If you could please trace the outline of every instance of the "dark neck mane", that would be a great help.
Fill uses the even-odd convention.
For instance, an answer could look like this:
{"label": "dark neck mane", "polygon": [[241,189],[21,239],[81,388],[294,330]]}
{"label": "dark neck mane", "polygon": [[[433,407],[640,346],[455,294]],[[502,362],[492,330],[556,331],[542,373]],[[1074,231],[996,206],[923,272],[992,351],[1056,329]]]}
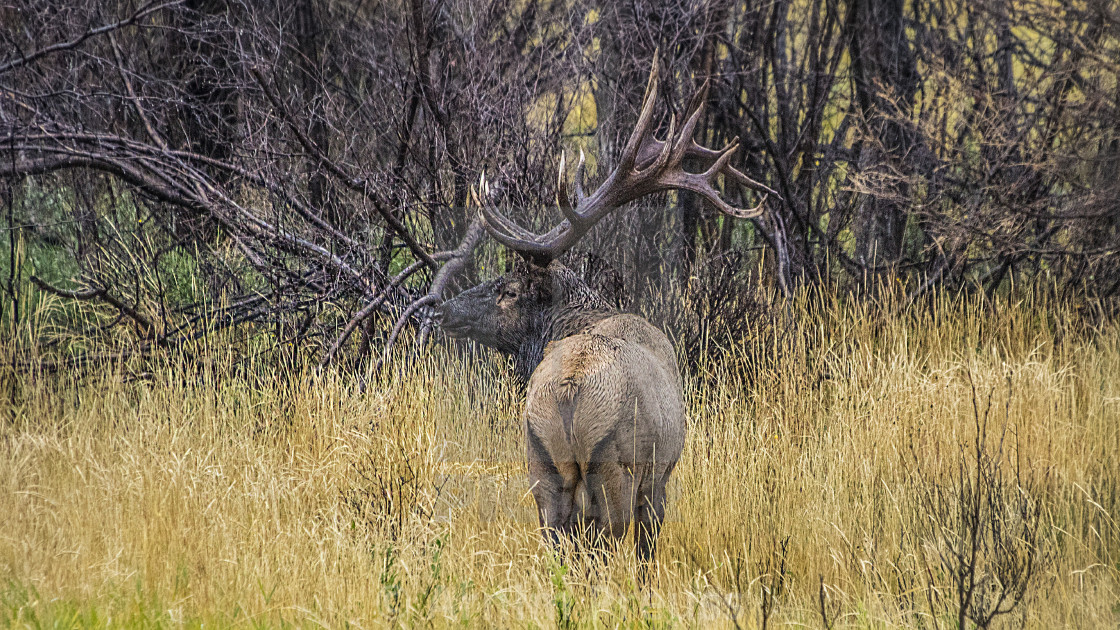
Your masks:
{"label": "dark neck mane", "polygon": [[556,269],[550,270],[553,283],[553,307],[542,311],[539,322],[533,327],[537,332],[529,337],[514,357],[517,376],[526,382],[542,359],[545,346],[550,342],[583,332],[596,323],[619,312],[585,283],[573,271],[558,265]]}

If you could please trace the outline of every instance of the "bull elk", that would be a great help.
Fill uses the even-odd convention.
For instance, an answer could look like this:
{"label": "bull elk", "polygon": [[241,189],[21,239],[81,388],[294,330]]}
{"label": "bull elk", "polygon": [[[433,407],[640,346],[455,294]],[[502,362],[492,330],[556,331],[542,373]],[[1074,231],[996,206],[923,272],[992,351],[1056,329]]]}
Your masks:
{"label": "bull elk", "polygon": [[[487,205],[480,208],[485,227],[492,237],[525,258],[511,273],[468,289],[435,309],[442,329],[451,336],[469,338],[514,357],[517,370],[528,379],[524,426],[530,481],[543,533],[554,542],[564,535],[580,534],[620,539],[634,522],[636,554],[643,564],[652,558],[666,503],[666,484],[682,452],[686,429],[682,382],[673,347],[663,332],[641,317],[617,311],[557,260],[606,215],[629,202],[660,191],[685,189],[700,194],[724,213],[737,217],[758,216],[761,207],[742,211],[726,203],[713,186],[718,175],[759,190],[771,192],[728,164],[738,145],[737,138],[718,151],[700,146],[692,138],[705,101],[706,84],[692,99],[679,130],[673,118],[664,142],[651,134],[658,78],[655,64],[647,86],[640,115],[616,166],[597,189],[586,195],[582,186],[584,161],[582,153],[576,171],[574,204],[569,196],[562,156],[556,196],[565,219],[545,235],[532,234]],[[707,167],[702,173],[686,172],[681,164],[687,157]]]}

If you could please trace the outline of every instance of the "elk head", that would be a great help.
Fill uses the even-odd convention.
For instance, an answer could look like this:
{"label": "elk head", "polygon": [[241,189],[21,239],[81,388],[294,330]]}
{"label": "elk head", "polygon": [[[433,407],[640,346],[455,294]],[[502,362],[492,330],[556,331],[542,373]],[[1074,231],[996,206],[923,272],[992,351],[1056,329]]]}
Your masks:
{"label": "elk head", "polygon": [[543,323],[542,316],[553,304],[553,283],[547,268],[520,261],[512,271],[500,277],[475,286],[444,303],[438,309],[442,330],[454,337],[466,337],[502,352],[515,354],[527,338],[539,333]]}

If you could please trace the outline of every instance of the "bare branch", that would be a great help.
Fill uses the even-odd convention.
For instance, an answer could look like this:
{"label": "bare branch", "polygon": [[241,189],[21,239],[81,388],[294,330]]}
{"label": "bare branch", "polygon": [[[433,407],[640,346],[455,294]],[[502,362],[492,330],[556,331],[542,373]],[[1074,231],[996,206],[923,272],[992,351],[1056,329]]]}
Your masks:
{"label": "bare branch", "polygon": [[77,37],[71,40],[50,45],[0,65],[0,74],[35,61],[42,57],[57,52],[75,49],[91,37],[112,32],[134,24],[151,14],[172,6],[182,4],[182,0],[176,0],[159,4],[152,0],[139,8],[131,15],[123,20],[98,27],[91,27]]}
{"label": "bare branch", "polygon": [[297,125],[293,124],[278,96],[265,80],[258,67],[252,65],[249,70],[269,100],[282,116],[305,150],[312,154],[344,185],[368,198],[374,203],[374,207],[398,237],[402,239],[416,257],[422,260],[432,269],[436,269],[439,265],[416,240],[400,221],[389,210],[385,208],[369,189],[367,184],[361,180],[348,174],[332,161],[323,156],[318,148]]}

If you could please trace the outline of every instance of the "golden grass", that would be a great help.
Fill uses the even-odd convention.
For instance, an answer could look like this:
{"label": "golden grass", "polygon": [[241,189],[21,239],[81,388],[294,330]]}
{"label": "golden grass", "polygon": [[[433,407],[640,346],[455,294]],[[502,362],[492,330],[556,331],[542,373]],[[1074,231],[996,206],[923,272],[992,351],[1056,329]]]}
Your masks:
{"label": "golden grass", "polygon": [[837,627],[953,627],[957,621],[947,569],[938,558],[952,524],[934,521],[926,497],[935,484],[950,488],[976,437],[975,399],[989,411],[989,452],[1003,439],[1001,474],[1024,488],[1011,493],[1041,507],[1038,547],[1047,558],[1019,609],[998,623],[1036,627],[1109,627],[1120,621],[1120,482],[1120,331],[1081,332],[1075,316],[1038,300],[992,306],[943,300],[919,315],[879,316],[867,308],[806,300],[790,306],[795,324],[775,340],[754,342],[728,361],[702,366],[688,384],[692,426],[675,478],[653,589],[636,589],[629,545],[602,565],[578,558],[565,568],[539,540],[524,470],[518,394],[497,360],[478,365],[436,351],[360,393],[350,380],[333,374],[282,378],[265,365],[206,371],[170,361],[147,381],[126,383],[115,369],[84,375],[0,374],[0,621],[12,626],[499,626],[759,626],[765,589],[773,595],[772,624],[822,626],[821,608]]}

